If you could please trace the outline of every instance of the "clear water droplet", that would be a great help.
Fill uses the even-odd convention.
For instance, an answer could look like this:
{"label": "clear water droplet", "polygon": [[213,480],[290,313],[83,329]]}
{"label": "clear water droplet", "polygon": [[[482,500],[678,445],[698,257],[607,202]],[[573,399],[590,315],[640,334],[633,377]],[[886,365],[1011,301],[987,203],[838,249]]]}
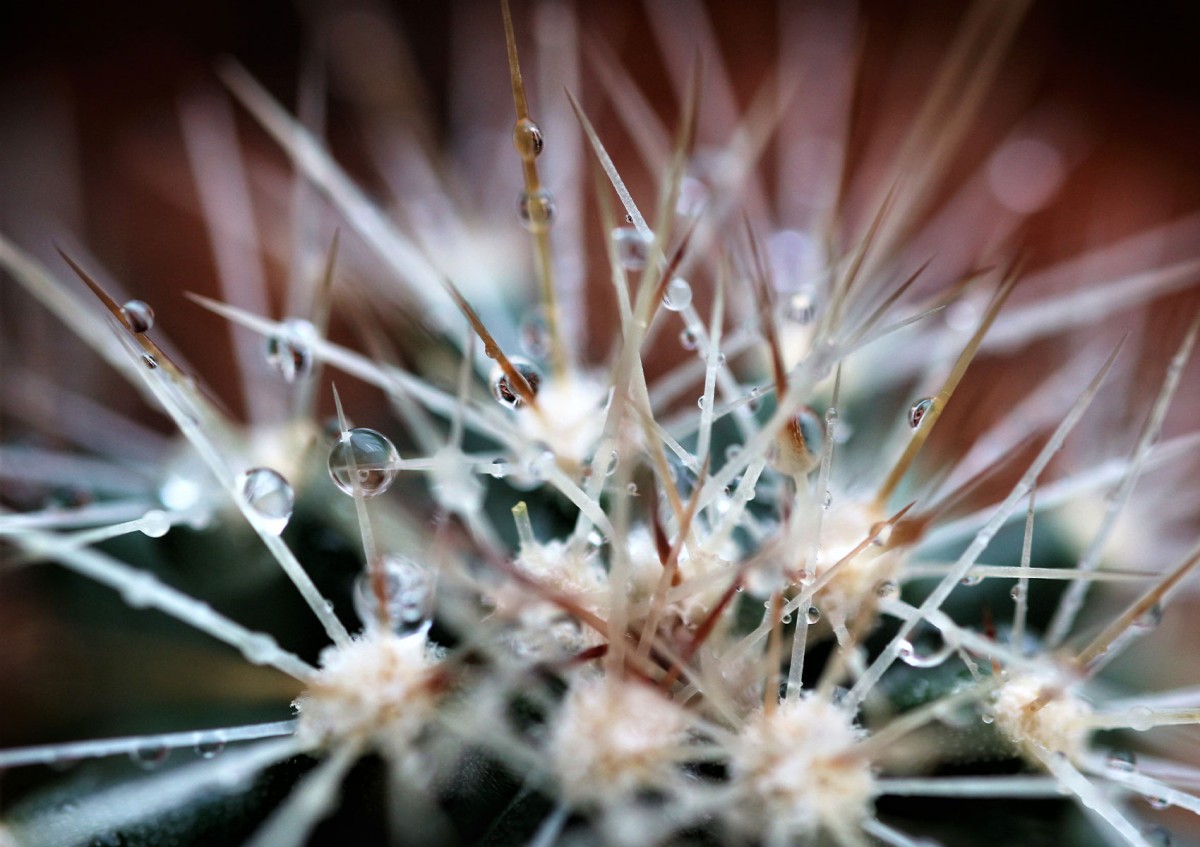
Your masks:
{"label": "clear water droplet", "polygon": [[153,370],[158,368],[158,363],[154,356],[148,353],[144,353],[141,358],[143,365],[149,369]]}
{"label": "clear water droplet", "polygon": [[537,359],[544,359],[549,355],[551,344],[551,335],[545,309],[540,306],[529,311],[522,317],[518,329],[519,342],[523,351],[527,354]]}
{"label": "clear water droplet", "polygon": [[960,579],[960,584],[969,587],[979,586],[983,581],[984,577],[978,574],[969,574]]}
{"label": "clear water droplet", "polygon": [[833,501],[833,497],[832,492],[827,488],[823,496],[822,505],[823,509],[828,510]]}
{"label": "clear water droplet", "polygon": [[1138,631],[1147,632],[1156,629],[1161,623],[1163,616],[1163,611],[1162,607],[1159,603],[1155,603],[1134,621],[1133,625]]}
{"label": "clear water droplet", "polygon": [[984,710],[980,712],[980,720],[985,724],[990,725],[994,723],[995,718],[994,713],[988,710]]}
{"label": "clear water droplet", "polygon": [[198,756],[204,759],[211,759],[215,757],[224,750],[226,743],[222,738],[214,738],[210,740],[197,742],[194,746],[194,750]]}
{"label": "clear water droplet", "polygon": [[907,419],[909,426],[913,429],[918,428],[928,413],[932,410],[934,403],[934,398],[930,397],[924,397],[914,402],[910,407],[907,414]]}
{"label": "clear water droplet", "polygon": [[132,750],[129,754],[130,759],[141,768],[148,770],[156,769],[165,763],[170,754],[170,749],[163,745],[147,745]]}
{"label": "clear water droplet", "polygon": [[120,309],[121,317],[132,332],[139,335],[147,332],[153,327],[155,316],[153,309],[146,302],[135,299],[126,302]]}
{"label": "clear water droplet", "polygon": [[814,606],[809,606],[806,611],[805,616],[807,623],[811,625],[818,623],[821,617],[821,613],[818,607]]}
{"label": "clear water droplet", "polygon": [[899,658],[910,666],[920,668],[930,668],[939,666],[947,660],[953,653],[957,645],[941,636],[943,640],[939,648],[926,653],[919,653],[911,641],[906,639],[901,641],[899,647]]}
{"label": "clear water droplet", "polygon": [[645,267],[649,259],[650,249],[653,243],[653,234],[644,234],[633,226],[622,226],[614,229],[612,235],[618,261],[621,267],[628,271],[640,271]]}
{"label": "clear water droplet", "polygon": [[886,546],[890,541],[894,527],[886,521],[881,521],[872,525],[869,531],[872,537],[871,542],[873,545],[881,547]]}
{"label": "clear water droplet", "polygon": [[1020,602],[1028,596],[1027,586],[1019,584],[1014,585],[1010,591],[1010,596],[1014,602]]}
{"label": "clear water droplet", "polygon": [[683,348],[688,351],[695,351],[698,347],[698,339],[695,333],[689,329],[685,329],[680,334],[680,343]]}
{"label": "clear water droplet", "polygon": [[1148,706],[1140,705],[1132,708],[1126,713],[1130,728],[1136,731],[1146,731],[1152,728],[1154,724],[1154,713]]}
{"label": "clear water droplet", "polygon": [[167,534],[171,527],[171,520],[164,510],[152,509],[143,514],[139,522],[139,529],[145,535],[151,538],[159,538]]}
{"label": "clear water droplet", "polygon": [[703,411],[708,409],[709,404],[706,395],[700,395],[697,400],[697,405],[699,409]]}
{"label": "clear water droplet", "polygon": [[268,363],[288,384],[311,375],[314,362],[313,345],[319,336],[313,324],[306,320],[295,318],[290,318],[283,321],[275,333],[267,337],[265,352]]}
{"label": "clear water droplet", "polygon": [[1172,805],[1169,799],[1164,797],[1150,796],[1145,797],[1147,803],[1152,809],[1159,810],[1163,810],[1170,807]]}
{"label": "clear water droplet", "polygon": [[274,535],[279,535],[283,531],[291,517],[294,507],[294,493],[292,487],[284,477],[271,468],[260,467],[249,470],[242,474],[239,488],[245,504],[256,514],[264,529]]}
{"label": "clear water droplet", "polygon": [[1128,773],[1136,772],[1136,757],[1133,752],[1128,750],[1119,749],[1110,751],[1105,760],[1106,766],[1111,769]]}
{"label": "clear water droplet", "polygon": [[605,466],[604,473],[606,477],[611,477],[618,469],[620,461],[620,454],[615,448],[610,452],[607,465]]}
{"label": "clear water droplet", "polygon": [[396,477],[400,456],[393,443],[383,434],[369,428],[356,428],[344,433],[330,451],[328,467],[332,480],[345,494],[354,495],[356,483],[363,496],[376,496],[388,490]]}
{"label": "clear water droplet", "polygon": [[524,226],[531,231],[540,231],[546,229],[553,221],[556,209],[553,197],[550,192],[543,189],[532,192],[521,192],[518,199],[518,216]]}
{"label": "clear water droplet", "polygon": [[877,597],[882,598],[890,597],[896,595],[898,590],[898,586],[896,582],[891,580],[881,580],[875,584],[874,590]]}
{"label": "clear water droplet", "polygon": [[[503,406],[512,409],[519,408],[525,404],[525,400],[517,388],[511,381],[501,366],[497,364],[493,369],[490,378],[490,385],[493,397]],[[534,397],[537,395],[541,382],[541,375],[537,368],[528,360],[518,357],[510,357],[509,360],[514,369],[523,377]]]}
{"label": "clear water droplet", "polygon": [[[433,614],[435,592],[433,574],[408,558],[394,555],[385,555],[382,562],[384,588],[387,600],[385,612],[393,632],[401,636],[410,635],[427,629]],[[354,608],[361,621],[369,628],[377,625],[379,607],[371,572],[368,570],[359,576],[355,582],[353,597]]]}
{"label": "clear water droplet", "polygon": [[803,325],[810,323],[814,318],[816,310],[816,300],[811,291],[803,290],[794,293],[785,301],[784,315],[787,320]]}
{"label": "clear water droplet", "polygon": [[675,277],[667,284],[663,299],[663,306],[672,312],[679,312],[688,308],[692,301],[692,290],[689,283],[681,277]]}
{"label": "clear water droplet", "polygon": [[532,160],[541,154],[544,146],[544,139],[540,127],[533,121],[527,118],[522,118],[515,123],[513,134],[514,147],[522,159],[527,161]]}

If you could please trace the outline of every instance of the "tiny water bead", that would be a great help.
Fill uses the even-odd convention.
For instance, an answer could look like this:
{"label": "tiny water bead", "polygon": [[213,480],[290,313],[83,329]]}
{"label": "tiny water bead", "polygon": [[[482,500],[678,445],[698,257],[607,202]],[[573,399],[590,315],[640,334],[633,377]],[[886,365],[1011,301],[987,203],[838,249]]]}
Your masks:
{"label": "tiny water bead", "polygon": [[383,434],[368,428],[356,428],[343,433],[330,452],[328,466],[331,478],[342,491],[352,496],[358,491],[365,496],[374,496],[387,492],[397,475],[400,456],[393,443]]}
{"label": "tiny water bead", "polygon": [[1160,604],[1156,603],[1151,606],[1134,621],[1133,626],[1137,631],[1147,632],[1156,629],[1161,623],[1163,616],[1163,610]]}
{"label": "tiny water bead", "polygon": [[891,580],[882,580],[877,582],[874,588],[876,596],[880,598],[888,598],[896,595],[898,591],[898,586],[896,582]]}
{"label": "tiny water bead", "polygon": [[695,351],[698,347],[698,339],[695,333],[689,329],[685,329],[680,334],[680,343],[684,350],[691,351]]}
{"label": "tiny water bead", "polygon": [[250,470],[242,474],[239,488],[244,502],[258,517],[264,529],[275,535],[282,533],[292,515],[294,507],[294,493],[292,487],[284,477],[274,470],[266,467],[258,467]]}
{"label": "tiny water bead", "polygon": [[133,749],[129,754],[130,760],[145,770],[152,770],[164,765],[170,754],[170,749],[163,745],[149,745]]}
{"label": "tiny water bead", "polygon": [[680,312],[688,308],[692,302],[692,290],[690,284],[684,279],[680,277],[675,277],[667,284],[663,299],[663,306],[670,311]]}
{"label": "tiny water bead", "polygon": [[532,160],[541,154],[544,146],[544,139],[540,127],[533,121],[527,118],[522,118],[515,123],[513,134],[514,147],[523,160]]}
{"label": "tiny water bead", "polygon": [[[393,633],[401,636],[413,634],[427,627],[432,617],[435,592],[433,574],[410,559],[396,555],[385,555],[382,562],[383,584],[386,598],[385,613]],[[369,569],[359,576],[354,585],[353,599],[355,611],[366,627],[373,627],[379,622],[379,600],[372,575]]]}
{"label": "tiny water bead", "polygon": [[215,757],[224,750],[226,742],[218,738],[205,741],[198,741],[194,746],[195,753],[200,757],[204,759],[211,759]]}
{"label": "tiny water bead", "polygon": [[784,315],[787,320],[803,325],[810,323],[816,315],[816,301],[811,291],[800,291],[794,293],[787,298],[784,307]]}
{"label": "tiny water bead", "polygon": [[291,318],[282,322],[278,330],[266,339],[266,357],[269,365],[288,383],[310,376],[313,368],[314,357],[312,348],[318,334],[313,324],[306,320]]}
{"label": "tiny water bead", "polygon": [[808,624],[813,625],[819,622],[821,617],[821,613],[818,607],[814,606],[809,606],[805,613],[805,618]]}
{"label": "tiny water bead", "polygon": [[[525,405],[525,400],[502,367],[498,363],[493,369],[490,376],[490,386],[493,396],[499,403],[507,408],[515,409]],[[532,395],[536,397],[541,383],[541,374],[531,361],[518,357],[509,357],[509,361],[514,369],[522,376],[528,385]]]}
{"label": "tiny water bead", "polygon": [[171,520],[165,511],[157,509],[152,509],[144,513],[139,522],[139,529],[146,536],[152,538],[159,538],[167,534],[171,527]]}
{"label": "tiny water bead", "polygon": [[1119,749],[1111,751],[1105,759],[1105,763],[1108,768],[1128,773],[1135,772],[1137,768],[1135,755],[1131,751]]}
{"label": "tiny water bead", "polygon": [[640,271],[645,267],[649,258],[650,248],[653,243],[653,235],[649,233],[643,233],[633,226],[622,226],[614,229],[612,235],[619,263],[626,271]]}
{"label": "tiny water bead", "polygon": [[943,634],[941,646],[924,653],[918,651],[912,642],[906,638],[899,643],[899,658],[911,667],[922,668],[932,668],[942,665],[954,652],[957,646],[952,639],[946,639]]}
{"label": "tiny water bead", "polygon": [[934,398],[930,397],[924,397],[914,402],[908,410],[907,418],[909,426],[913,429],[917,429],[919,427],[926,416],[932,409],[934,404]]}
{"label": "tiny water bead", "polygon": [[155,316],[153,309],[143,301],[135,299],[127,302],[121,306],[120,311],[121,317],[132,332],[139,335],[147,332],[153,327]]}
{"label": "tiny water bead", "polygon": [[532,192],[521,192],[518,199],[518,215],[524,226],[531,231],[538,231],[546,228],[552,223],[556,209],[552,193],[543,189]]}

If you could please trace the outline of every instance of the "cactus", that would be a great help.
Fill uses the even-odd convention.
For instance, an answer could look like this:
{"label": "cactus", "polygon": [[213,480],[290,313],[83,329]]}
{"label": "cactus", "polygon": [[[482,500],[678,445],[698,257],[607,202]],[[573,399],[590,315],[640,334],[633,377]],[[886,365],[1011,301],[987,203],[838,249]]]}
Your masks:
{"label": "cactus", "polygon": [[[284,316],[254,310],[239,277],[223,299],[191,298],[235,327],[247,421],[232,415],[169,344],[150,303],[120,296],[95,259],[69,245],[48,260],[0,235],[0,260],[10,276],[173,422],[169,439],[19,365],[4,400],[54,429],[4,444],[3,578],[32,610],[17,623],[54,622],[108,659],[79,676],[120,686],[121,713],[80,741],[27,737],[1,749],[0,846],[211,844],[793,844],[1160,843],[1197,834],[1196,765],[1170,734],[1198,722],[1200,694],[1175,674],[1114,660],[1178,648],[1179,630],[1158,624],[1179,607],[1199,561],[1190,496],[1169,481],[1194,453],[1195,434],[1168,428],[1171,405],[1191,403],[1186,380],[1200,316],[1168,327],[1170,360],[1147,364],[1121,404],[1132,439],[1103,418],[1130,372],[1128,337],[1073,346],[1077,333],[1191,284],[1200,263],[1164,252],[1150,265],[1137,238],[1097,250],[1083,289],[1059,287],[1078,261],[1028,269],[1015,222],[1049,203],[1068,166],[1052,138],[1018,134],[987,158],[990,190],[968,179],[963,196],[995,214],[994,226],[936,210],[1024,4],[974,5],[884,178],[855,183],[846,144],[797,119],[785,62],[743,114],[721,114],[726,70],[710,50],[679,75],[676,124],[663,123],[604,47],[593,49],[595,70],[637,152],[617,150],[579,92],[534,96],[521,21],[502,3],[507,74],[487,96],[514,103],[507,170],[522,180],[506,210],[455,210],[444,164],[402,153],[408,188],[390,215],[351,178],[315,132],[231,61],[218,71],[229,93],[291,156],[302,201],[299,234]],[[184,121],[213,230],[245,210],[228,161],[219,100],[193,103]],[[835,3],[803,22],[827,48],[798,65],[828,81],[843,112],[855,35],[847,12]],[[574,19],[553,5],[542,10],[544,78],[576,78]],[[1017,370],[1022,394],[969,430],[980,368]],[[1021,349],[1057,337],[1069,352],[1039,374]],[[229,232],[218,239],[219,265],[245,271],[247,247]],[[650,5],[659,26],[703,20],[692,4]],[[781,148],[777,190],[764,190],[760,160],[771,143]],[[1195,238],[1194,220],[1150,234],[1172,249]]]}

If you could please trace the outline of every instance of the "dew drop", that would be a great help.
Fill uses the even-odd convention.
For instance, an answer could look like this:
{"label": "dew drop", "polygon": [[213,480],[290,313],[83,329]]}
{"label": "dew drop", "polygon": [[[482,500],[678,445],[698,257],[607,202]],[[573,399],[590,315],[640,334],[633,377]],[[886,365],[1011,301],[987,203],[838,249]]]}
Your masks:
{"label": "dew drop", "polygon": [[165,763],[170,754],[170,749],[163,745],[150,745],[136,748],[129,753],[130,759],[140,767],[146,770],[156,769]]}
{"label": "dew drop", "polygon": [[1172,805],[1169,799],[1164,797],[1150,796],[1145,797],[1147,803],[1152,809],[1159,810],[1163,810],[1170,807]]}
{"label": "dew drop", "polygon": [[826,489],[823,499],[822,506],[823,504],[823,509],[828,510],[833,501],[833,497],[832,492],[828,489]]}
{"label": "dew drop", "polygon": [[208,741],[202,741],[198,742],[194,745],[194,749],[197,755],[204,759],[211,759],[215,757],[225,749],[225,741],[219,738],[215,738]]}
{"label": "dew drop", "polygon": [[393,443],[383,434],[369,428],[356,428],[342,434],[330,452],[328,464],[329,473],[336,485],[346,494],[355,495],[355,482],[364,496],[376,496],[388,490],[396,477],[400,456]]}
{"label": "dew drop", "polygon": [[953,654],[956,645],[951,640],[946,640],[943,635],[943,640],[940,647],[928,653],[918,653],[912,642],[906,639],[900,642],[899,651],[899,658],[910,666],[920,668],[930,668],[939,666],[943,663]]}
{"label": "dew drop", "polygon": [[805,617],[808,624],[812,625],[818,623],[821,617],[821,613],[817,606],[809,606],[805,613]]}
{"label": "dew drop", "polygon": [[1111,769],[1128,773],[1136,772],[1136,758],[1133,752],[1126,750],[1111,750],[1105,760],[1106,766]]}
{"label": "dew drop", "polygon": [[893,530],[893,526],[885,521],[881,521],[872,525],[869,531],[872,537],[871,542],[873,545],[881,547],[885,546],[889,543]]}
{"label": "dew drop", "polygon": [[544,139],[540,127],[533,121],[527,118],[522,118],[515,123],[513,134],[514,147],[523,160],[530,161],[541,154],[544,146]]}
{"label": "dew drop", "polygon": [[[433,574],[410,559],[394,555],[385,555],[382,562],[386,601],[386,616],[394,633],[403,637],[427,629],[433,613],[434,595]],[[379,607],[372,576],[369,570],[359,576],[355,583],[353,595],[354,608],[360,619],[368,628],[377,625]]]}
{"label": "dew drop", "polygon": [[893,596],[897,593],[898,589],[897,582],[890,580],[881,580],[875,584],[874,589],[876,596],[880,598],[885,598]]}
{"label": "dew drop", "polygon": [[606,477],[611,477],[618,469],[620,461],[620,453],[614,448],[610,453],[608,461],[604,471]]}
{"label": "dew drop", "polygon": [[816,308],[815,299],[811,291],[799,291],[791,295],[785,303],[784,314],[788,320],[802,325],[810,323],[814,319]]}
{"label": "dew drop", "polygon": [[688,308],[692,301],[692,290],[689,283],[681,277],[675,277],[667,284],[663,299],[663,304],[669,311],[679,312]]}
{"label": "dew drop", "polygon": [[521,192],[518,199],[518,215],[523,225],[530,231],[542,231],[552,223],[555,213],[555,204],[552,194],[545,190],[538,190],[533,192]]}
{"label": "dew drop", "polygon": [[960,580],[960,584],[969,587],[979,586],[983,581],[984,577],[978,574],[969,574]]}
{"label": "dew drop", "polygon": [[703,411],[708,409],[709,405],[708,401],[705,395],[700,395],[697,400],[697,405],[699,409]]}
{"label": "dew drop", "polygon": [[[501,366],[497,364],[493,369],[490,378],[490,385],[493,396],[501,405],[511,409],[521,408],[525,404],[525,400],[513,384]],[[528,385],[532,395],[536,397],[541,383],[541,375],[537,368],[528,360],[518,357],[510,357],[509,360],[514,369],[522,376]]]}
{"label": "dew drop", "polygon": [[144,366],[151,370],[158,369],[158,363],[154,356],[145,352],[141,358]]}
{"label": "dew drop", "polygon": [[985,724],[990,725],[994,723],[995,718],[994,713],[988,710],[980,711],[980,720]]}
{"label": "dew drop", "polygon": [[139,529],[145,535],[151,538],[159,538],[167,534],[171,527],[171,522],[165,511],[153,509],[144,513],[139,522]]}
{"label": "dew drop", "polygon": [[257,516],[263,528],[273,535],[280,535],[292,516],[294,505],[294,493],[292,487],[285,478],[273,469],[262,467],[252,469],[242,474],[239,488],[244,502]]}
{"label": "dew drop", "polygon": [[684,350],[695,351],[698,347],[698,340],[694,332],[689,329],[685,329],[680,334],[680,343]]}
{"label": "dew drop", "polygon": [[645,267],[649,258],[650,248],[653,243],[653,234],[644,234],[633,226],[622,226],[616,228],[611,232],[619,264],[627,271],[640,271]]}
{"label": "dew drop", "polygon": [[1129,709],[1126,716],[1128,720],[1130,728],[1136,731],[1146,731],[1152,728],[1154,724],[1154,713],[1148,706],[1140,705]]}
{"label": "dew drop", "polygon": [[1018,583],[1019,584],[1014,585],[1010,591],[1010,596],[1014,602],[1020,602],[1026,598],[1028,594],[1027,587]]}
{"label": "dew drop", "polygon": [[549,354],[551,346],[551,336],[545,310],[541,306],[526,313],[521,320],[518,329],[519,342],[523,351],[527,354],[537,359],[543,359]]}
{"label": "dew drop", "polygon": [[786,625],[791,623],[793,618],[791,614],[785,614],[780,619],[782,624]]}
{"label": "dew drop", "polygon": [[636,483],[630,482],[626,488],[628,494],[635,497],[638,496],[638,488]]}
{"label": "dew drop", "polygon": [[1156,629],[1161,623],[1163,616],[1163,610],[1161,604],[1155,603],[1134,621],[1133,625],[1138,631],[1147,632]]}
{"label": "dew drop", "polygon": [[839,413],[836,407],[831,406],[826,409],[825,416],[826,425],[831,425],[839,420]]}
{"label": "dew drop", "polygon": [[313,344],[319,336],[313,324],[306,320],[295,318],[289,318],[282,322],[278,330],[267,338],[265,352],[268,363],[288,384],[311,375],[314,361]]}
{"label": "dew drop", "polygon": [[153,327],[155,316],[153,309],[144,301],[135,299],[126,302],[120,309],[121,317],[132,332],[139,335],[147,332]]}
{"label": "dew drop", "polygon": [[924,397],[914,402],[910,407],[907,414],[907,419],[909,426],[913,429],[917,429],[923,420],[933,407],[934,403],[934,398],[930,397]]}

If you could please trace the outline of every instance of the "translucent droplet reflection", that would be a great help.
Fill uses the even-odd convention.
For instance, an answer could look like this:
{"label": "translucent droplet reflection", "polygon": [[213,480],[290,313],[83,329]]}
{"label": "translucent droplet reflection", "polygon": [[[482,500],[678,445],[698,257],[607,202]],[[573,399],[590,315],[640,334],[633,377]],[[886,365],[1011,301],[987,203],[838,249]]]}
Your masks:
{"label": "translucent droplet reflection", "polygon": [[[433,613],[434,591],[433,575],[412,560],[400,556],[386,555],[382,562],[383,589],[386,596],[384,611],[392,631],[398,635],[410,635],[428,628]],[[369,569],[359,576],[355,583],[353,595],[354,607],[360,619],[368,629],[379,624],[380,601]]]}
{"label": "translucent droplet reflection", "polygon": [[[520,391],[509,378],[510,377],[498,363],[493,369],[490,378],[490,386],[493,396],[499,403],[507,408],[515,409],[525,405],[525,400]],[[535,398],[541,384],[541,375],[537,368],[528,360],[518,357],[509,357],[509,362],[513,367],[524,379]]]}
{"label": "translucent droplet reflection", "polygon": [[262,527],[274,535],[279,535],[285,528],[293,512],[294,506],[294,493],[292,487],[282,475],[270,468],[260,467],[245,472],[241,477],[240,490],[244,502],[257,516]]}
{"label": "translucent droplet reflection", "polygon": [[121,315],[129,329],[136,334],[143,334],[149,331],[153,326],[155,317],[153,309],[143,301],[134,299],[126,302],[120,309]]}
{"label": "translucent droplet reflection", "polygon": [[266,344],[266,357],[269,364],[288,384],[306,377],[312,373],[314,357],[312,347],[317,335],[315,327],[307,320],[293,318],[283,321],[277,332],[268,337]]}
{"label": "translucent droplet reflection", "polygon": [[330,475],[336,485],[345,493],[354,496],[356,487],[365,496],[376,496],[388,490],[396,477],[400,455],[391,441],[381,433],[368,428],[356,428],[342,434],[330,451],[328,466]]}

